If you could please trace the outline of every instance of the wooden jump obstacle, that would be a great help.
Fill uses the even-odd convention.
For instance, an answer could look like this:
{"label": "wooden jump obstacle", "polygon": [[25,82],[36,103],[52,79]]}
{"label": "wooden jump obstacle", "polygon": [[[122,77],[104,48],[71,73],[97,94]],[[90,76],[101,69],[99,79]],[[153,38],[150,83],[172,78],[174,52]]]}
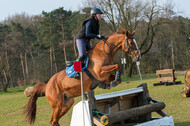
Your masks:
{"label": "wooden jump obstacle", "polygon": [[[173,69],[165,69],[161,70],[157,70],[156,72],[156,75],[158,75],[157,81],[160,83],[155,83],[153,84],[154,86],[163,85],[167,86],[172,85],[181,84],[181,81],[176,81],[177,79],[177,77],[175,77],[175,70]],[[171,76],[166,76],[162,77],[162,75],[169,75]],[[170,82],[167,81],[172,81]]]}
{"label": "wooden jump obstacle", "polygon": [[[85,126],[127,126],[131,125],[142,126],[150,126],[158,124],[157,125],[157,126],[161,125],[174,126],[173,118],[162,111],[163,108],[164,110],[165,104],[162,102],[160,102],[150,98],[149,93],[147,88],[147,84],[142,84],[136,88],[132,89],[115,92],[106,94],[98,95],[94,96],[94,91],[92,91],[88,92],[88,99],[85,101],[84,105],[86,109],[85,110]],[[78,103],[78,104],[74,106],[73,111],[71,122],[71,126],[82,126],[84,125],[80,125],[82,120],[81,113],[81,102]],[[153,118],[151,115],[152,112],[157,112],[162,117],[158,118]],[[152,103],[149,102],[152,101]]]}

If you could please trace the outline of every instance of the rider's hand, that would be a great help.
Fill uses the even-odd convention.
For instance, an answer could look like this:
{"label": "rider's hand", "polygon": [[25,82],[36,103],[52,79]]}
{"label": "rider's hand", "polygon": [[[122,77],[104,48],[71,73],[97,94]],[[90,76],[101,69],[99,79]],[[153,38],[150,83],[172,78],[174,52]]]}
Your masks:
{"label": "rider's hand", "polygon": [[106,39],[105,36],[97,35],[97,38],[100,39]]}

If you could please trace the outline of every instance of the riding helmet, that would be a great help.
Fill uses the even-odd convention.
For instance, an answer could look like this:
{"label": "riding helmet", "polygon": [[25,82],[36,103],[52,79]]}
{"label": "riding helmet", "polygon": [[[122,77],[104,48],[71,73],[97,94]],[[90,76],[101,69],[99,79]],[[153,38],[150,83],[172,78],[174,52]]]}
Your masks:
{"label": "riding helmet", "polygon": [[101,10],[98,8],[93,8],[91,11],[91,15],[98,14],[103,14],[102,10]]}

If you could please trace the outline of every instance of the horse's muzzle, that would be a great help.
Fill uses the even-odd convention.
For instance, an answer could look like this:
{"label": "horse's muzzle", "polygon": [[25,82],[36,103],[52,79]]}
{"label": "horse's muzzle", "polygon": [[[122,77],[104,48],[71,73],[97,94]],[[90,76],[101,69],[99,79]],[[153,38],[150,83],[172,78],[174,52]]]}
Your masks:
{"label": "horse's muzzle", "polygon": [[132,57],[133,62],[136,62],[140,60],[140,55],[138,54],[132,54],[131,58]]}

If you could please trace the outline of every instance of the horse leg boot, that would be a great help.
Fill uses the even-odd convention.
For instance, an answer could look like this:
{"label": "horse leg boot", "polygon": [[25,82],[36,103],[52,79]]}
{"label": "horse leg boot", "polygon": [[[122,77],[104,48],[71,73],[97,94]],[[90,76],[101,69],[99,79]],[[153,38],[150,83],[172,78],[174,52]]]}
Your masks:
{"label": "horse leg boot", "polygon": [[109,84],[111,85],[109,86],[114,87],[121,83],[121,70],[120,66],[118,66],[115,78],[116,79]]}
{"label": "horse leg boot", "polygon": [[121,83],[121,72],[117,71],[116,73],[115,80],[110,83],[110,86],[113,87],[114,87]]}

